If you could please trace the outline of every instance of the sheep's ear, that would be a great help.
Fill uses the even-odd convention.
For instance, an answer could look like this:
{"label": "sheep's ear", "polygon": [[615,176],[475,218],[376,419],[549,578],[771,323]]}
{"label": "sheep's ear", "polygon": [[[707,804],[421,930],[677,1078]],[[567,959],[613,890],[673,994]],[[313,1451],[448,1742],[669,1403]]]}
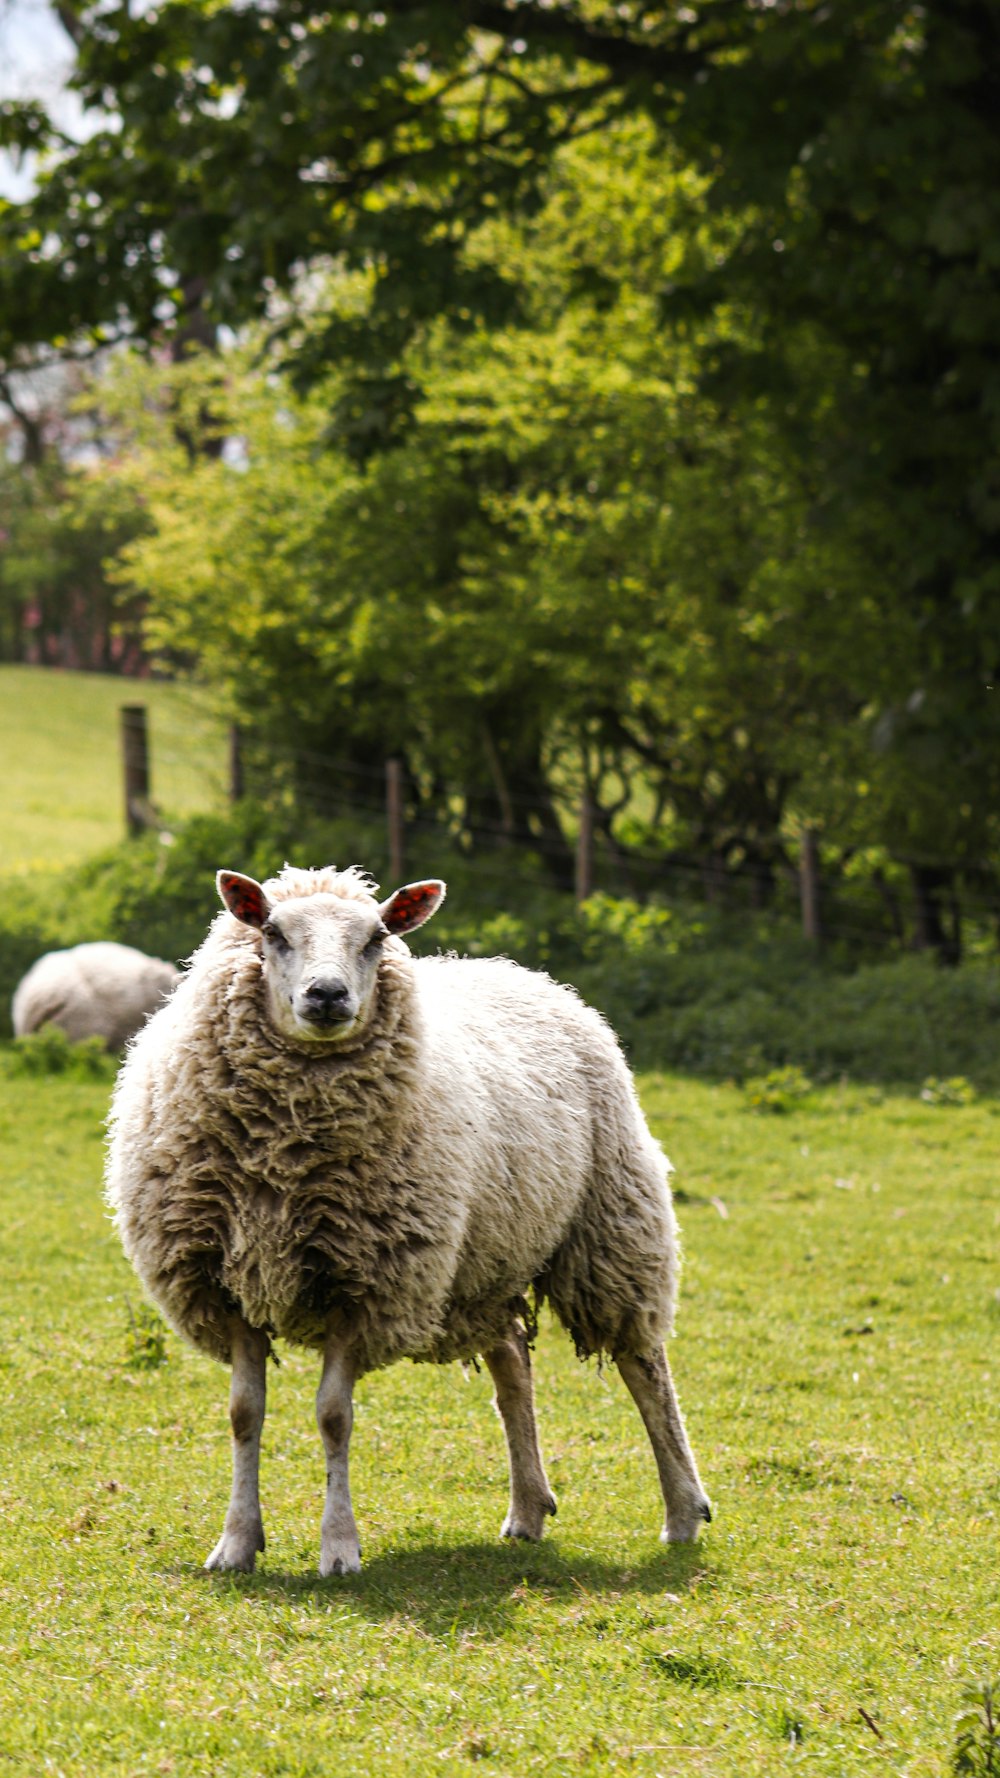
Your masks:
{"label": "sheep's ear", "polygon": [[426,922],[437,910],[445,898],[446,884],[439,880],[427,880],[402,886],[380,906],[380,913],[383,923],[390,933],[399,935],[417,928]]}
{"label": "sheep's ear", "polygon": [[267,920],[271,905],[261,885],[250,877],[231,871],[219,870],[216,881],[219,894],[225,906],[232,915],[244,924],[259,930]]}

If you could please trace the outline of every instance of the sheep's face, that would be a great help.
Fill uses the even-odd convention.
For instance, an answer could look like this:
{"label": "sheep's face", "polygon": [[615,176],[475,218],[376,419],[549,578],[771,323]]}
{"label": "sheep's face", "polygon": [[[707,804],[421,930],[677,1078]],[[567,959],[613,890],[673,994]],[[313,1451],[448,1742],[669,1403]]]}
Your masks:
{"label": "sheep's face", "polygon": [[261,932],[268,1015],[284,1036],[311,1042],[342,1043],[367,1022],[375,995],[380,961],[386,940],[422,925],[439,906],[446,889],[438,880],[407,885],[379,905],[374,898],[315,893],[271,901],[260,884],[237,873],[219,871],[217,881],[222,900],[234,917]]}

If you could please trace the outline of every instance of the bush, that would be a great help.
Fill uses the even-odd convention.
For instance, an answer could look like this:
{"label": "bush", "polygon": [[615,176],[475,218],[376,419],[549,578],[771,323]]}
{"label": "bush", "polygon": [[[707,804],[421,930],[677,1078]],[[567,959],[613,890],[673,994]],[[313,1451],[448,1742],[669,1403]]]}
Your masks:
{"label": "bush", "polygon": [[[95,940],[111,939],[173,962],[183,961],[197,947],[219,906],[214,884],[215,870],[228,864],[262,878],[276,872],[287,858],[339,856],[346,864],[360,855],[355,824],[328,824],[320,834],[300,830],[292,814],[277,815],[248,802],[226,815],[198,815],[182,825],[168,838],[150,833],[92,856],[73,870],[11,878],[3,886],[0,919],[0,1037],[11,1034],[9,1000],[26,970],[44,952]],[[326,850],[336,841],[337,853]]]}
{"label": "bush", "polygon": [[956,1076],[943,1080],[930,1076],[924,1081],[920,1091],[920,1097],[925,1103],[942,1106],[964,1106],[974,1103],[976,1096],[975,1087],[963,1076]]}
{"label": "bush", "polygon": [[[944,1103],[958,1076],[978,1090],[1000,1090],[1000,974],[995,961],[980,958],[948,971],[924,955],[858,965],[843,957],[816,957],[793,924],[681,902],[668,906],[597,894],[581,908],[540,880],[539,861],[503,850],[470,857],[457,847],[445,854],[438,836],[424,838],[418,830],[406,866],[409,879],[440,874],[448,879],[449,896],[436,920],[412,937],[416,953],[450,949],[472,956],[503,954],[569,982],[609,1018],[636,1064],[746,1081],[796,1067],[817,1082],[843,1076],[916,1088],[933,1079],[934,1103]],[[365,864],[385,876],[385,836],[382,822],[299,820],[291,810],[247,803],[224,815],[196,817],[179,828],[169,845],[152,835],[117,847],[56,878],[10,881],[0,899],[0,992],[6,1001],[23,972],[42,950],[98,938],[112,938],[175,961],[191,954],[217,910],[214,871],[226,863],[263,879],[285,860]]]}
{"label": "bush", "polygon": [[37,958],[53,946],[52,927],[47,921],[44,907],[36,908],[29,899],[24,902],[18,900],[16,886],[8,885],[2,896],[2,912],[0,916],[0,1036],[9,1036],[12,1031],[10,1000],[17,985]]}
{"label": "bush", "polygon": [[6,1074],[34,1076],[58,1074],[90,1079],[97,1078],[113,1078],[118,1063],[108,1053],[100,1037],[90,1037],[78,1042],[72,1042],[60,1028],[48,1023],[37,1031],[15,1040],[3,1060]]}
{"label": "bush", "polygon": [[765,1076],[749,1080],[745,1084],[744,1093],[749,1110],[784,1113],[792,1109],[810,1093],[813,1084],[798,1066],[791,1065],[781,1069],[773,1070]]}

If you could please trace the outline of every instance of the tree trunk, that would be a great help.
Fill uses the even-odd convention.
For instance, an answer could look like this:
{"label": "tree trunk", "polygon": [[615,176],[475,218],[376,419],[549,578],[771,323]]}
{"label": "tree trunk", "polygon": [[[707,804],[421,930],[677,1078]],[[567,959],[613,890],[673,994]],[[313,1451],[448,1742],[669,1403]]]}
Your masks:
{"label": "tree trunk", "polygon": [[886,879],[881,869],[874,870],[872,881],[886,909],[894,937],[899,941],[903,941],[905,929],[899,898]]}
{"label": "tree trunk", "polygon": [[703,891],[706,902],[712,905],[718,905],[724,901],[727,875],[724,856],[719,852],[714,850],[710,855],[702,860],[701,869]]}
{"label": "tree trunk", "polygon": [[[961,957],[961,934],[960,915],[952,873],[941,867],[911,864],[910,871],[914,897],[914,923],[913,948],[918,951],[933,949],[942,963],[955,966]],[[952,932],[947,932],[942,916],[940,896],[949,887],[951,891]]]}

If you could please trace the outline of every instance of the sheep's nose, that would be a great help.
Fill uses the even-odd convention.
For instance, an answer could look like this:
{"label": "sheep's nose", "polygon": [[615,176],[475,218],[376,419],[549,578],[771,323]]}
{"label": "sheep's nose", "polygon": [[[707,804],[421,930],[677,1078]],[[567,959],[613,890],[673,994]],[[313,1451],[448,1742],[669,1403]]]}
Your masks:
{"label": "sheep's nose", "polygon": [[303,994],[304,1009],[310,1021],[319,1024],[328,1024],[346,1021],[353,1017],[355,1009],[350,992],[346,984],[334,977],[311,981],[305,988]]}

